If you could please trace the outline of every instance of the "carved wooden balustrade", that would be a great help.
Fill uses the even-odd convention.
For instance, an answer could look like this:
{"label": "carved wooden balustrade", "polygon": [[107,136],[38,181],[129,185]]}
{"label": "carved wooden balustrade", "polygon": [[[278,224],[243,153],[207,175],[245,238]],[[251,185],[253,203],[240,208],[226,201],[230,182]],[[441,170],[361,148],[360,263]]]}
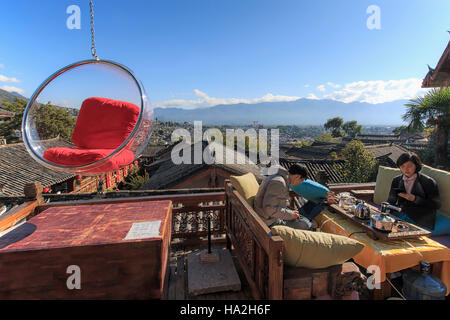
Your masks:
{"label": "carved wooden balustrade", "polygon": [[[25,202],[21,205],[11,210],[0,219],[0,231],[4,230],[10,227],[20,220],[25,218],[29,218],[51,207],[58,206],[88,205],[121,202],[152,201],[157,200],[171,200],[173,205],[172,214],[172,239],[179,238],[195,240],[208,235],[208,218],[211,221],[211,235],[225,235],[225,194],[223,189],[217,188],[206,189],[200,188],[198,189],[162,190],[154,191],[119,191],[100,195],[96,193],[82,194],[63,194],[43,195],[44,200],[49,202],[39,204],[37,201]],[[23,201],[26,199],[18,199]]]}
{"label": "carved wooden balustrade", "polygon": [[256,213],[231,185],[228,179],[225,183],[226,203],[226,218],[227,244],[229,249],[232,245],[242,269],[251,288],[252,294],[255,299],[282,299],[283,275],[282,240],[279,236],[269,236],[270,230]]}
{"label": "carved wooden balustrade", "polygon": [[[172,239],[180,238],[187,239],[198,239],[207,235],[207,222],[209,217],[211,222],[211,234],[216,235],[225,235],[225,224],[226,210],[232,210],[232,203],[226,204],[224,188],[196,188],[194,189],[121,191],[107,193],[103,194],[95,193],[65,194],[42,194],[43,200],[48,203],[43,204],[28,197],[0,197],[0,203],[15,205],[12,209],[0,217],[0,231],[6,230],[19,221],[39,213],[49,207],[69,205],[83,205],[120,202],[127,202],[161,200],[171,200],[173,204]],[[374,189],[374,183],[368,184],[354,184],[329,186],[333,191],[340,192],[352,189]],[[242,229],[242,236],[237,240],[246,242],[243,221],[229,221],[227,225]],[[250,247],[242,242],[244,247]],[[261,263],[267,268],[267,263]],[[237,217],[229,214],[228,217]]]}

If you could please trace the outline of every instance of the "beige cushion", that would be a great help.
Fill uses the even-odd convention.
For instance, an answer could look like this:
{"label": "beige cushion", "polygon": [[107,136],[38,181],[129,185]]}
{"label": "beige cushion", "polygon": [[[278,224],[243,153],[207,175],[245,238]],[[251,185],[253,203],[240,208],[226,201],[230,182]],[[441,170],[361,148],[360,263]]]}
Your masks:
{"label": "beige cushion", "polygon": [[400,169],[381,166],[379,166],[374,194],[373,202],[379,205],[383,202],[387,201],[391,186],[393,178],[401,174]]}
{"label": "beige cushion", "polygon": [[285,226],[276,226],[271,228],[272,234],[280,236],[283,240],[283,248],[284,262],[288,265],[298,267],[313,268],[311,269],[325,268],[343,263],[357,254],[364,248],[363,244],[353,239],[347,237],[321,232],[316,232],[290,228]]}
{"label": "beige cushion", "polygon": [[450,218],[450,172],[433,168],[428,166],[424,165],[420,172],[434,179],[437,183],[439,191],[441,203],[441,208],[437,210],[442,214]]}
{"label": "beige cushion", "polygon": [[230,181],[232,185],[238,192],[247,202],[252,208],[253,206],[255,197],[259,189],[259,185],[253,173],[248,173],[241,176],[230,176]]}

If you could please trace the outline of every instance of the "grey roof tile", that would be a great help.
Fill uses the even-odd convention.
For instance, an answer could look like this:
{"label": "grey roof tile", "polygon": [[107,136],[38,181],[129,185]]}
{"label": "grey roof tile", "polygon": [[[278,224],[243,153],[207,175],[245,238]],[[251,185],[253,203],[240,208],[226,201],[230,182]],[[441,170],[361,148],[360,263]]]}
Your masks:
{"label": "grey roof tile", "polygon": [[[14,144],[0,145],[0,186],[3,186],[2,191],[3,194],[9,196],[22,196],[25,185],[31,182],[40,182],[45,188],[62,182],[76,175],[74,174],[55,171],[42,166],[35,161],[28,153],[23,143],[18,143]],[[58,139],[54,139],[44,142],[45,147],[54,146],[67,146],[68,144]]]}

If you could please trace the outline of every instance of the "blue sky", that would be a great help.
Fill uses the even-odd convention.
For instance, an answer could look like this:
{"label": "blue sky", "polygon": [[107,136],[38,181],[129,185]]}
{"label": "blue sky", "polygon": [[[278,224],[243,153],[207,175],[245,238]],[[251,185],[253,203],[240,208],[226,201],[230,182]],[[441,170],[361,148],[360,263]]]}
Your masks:
{"label": "blue sky", "polygon": [[[100,58],[117,61],[131,68],[142,81],[151,102],[156,106],[193,108],[225,103],[293,100],[301,97],[334,99],[346,102],[361,101],[376,103],[414,97],[422,92],[420,82],[427,72],[427,64],[435,67],[450,38],[450,0],[345,0],[341,1],[329,0],[306,1],[294,0],[94,0],[97,52]],[[90,58],[89,0],[2,0],[0,26],[0,88],[20,92],[29,98],[41,82],[58,69],[73,62]],[[81,29],[69,30],[65,24],[70,15],[65,12],[69,5],[78,5],[81,10]],[[381,29],[368,30],[366,23],[370,15],[366,11],[371,4],[380,7]]]}

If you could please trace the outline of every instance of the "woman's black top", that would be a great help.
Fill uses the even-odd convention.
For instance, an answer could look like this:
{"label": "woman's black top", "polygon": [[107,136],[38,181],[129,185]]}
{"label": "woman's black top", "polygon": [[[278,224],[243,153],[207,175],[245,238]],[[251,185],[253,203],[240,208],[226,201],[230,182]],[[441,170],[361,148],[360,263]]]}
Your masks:
{"label": "woman's black top", "polygon": [[403,175],[400,175],[394,178],[392,182],[389,194],[388,201],[391,204],[402,208],[404,213],[407,215],[420,226],[430,229],[434,229],[436,214],[436,210],[440,208],[440,202],[438,186],[434,179],[424,174],[418,173],[410,194],[415,195],[415,201],[410,201],[398,196],[398,193],[406,193],[403,177]]}

